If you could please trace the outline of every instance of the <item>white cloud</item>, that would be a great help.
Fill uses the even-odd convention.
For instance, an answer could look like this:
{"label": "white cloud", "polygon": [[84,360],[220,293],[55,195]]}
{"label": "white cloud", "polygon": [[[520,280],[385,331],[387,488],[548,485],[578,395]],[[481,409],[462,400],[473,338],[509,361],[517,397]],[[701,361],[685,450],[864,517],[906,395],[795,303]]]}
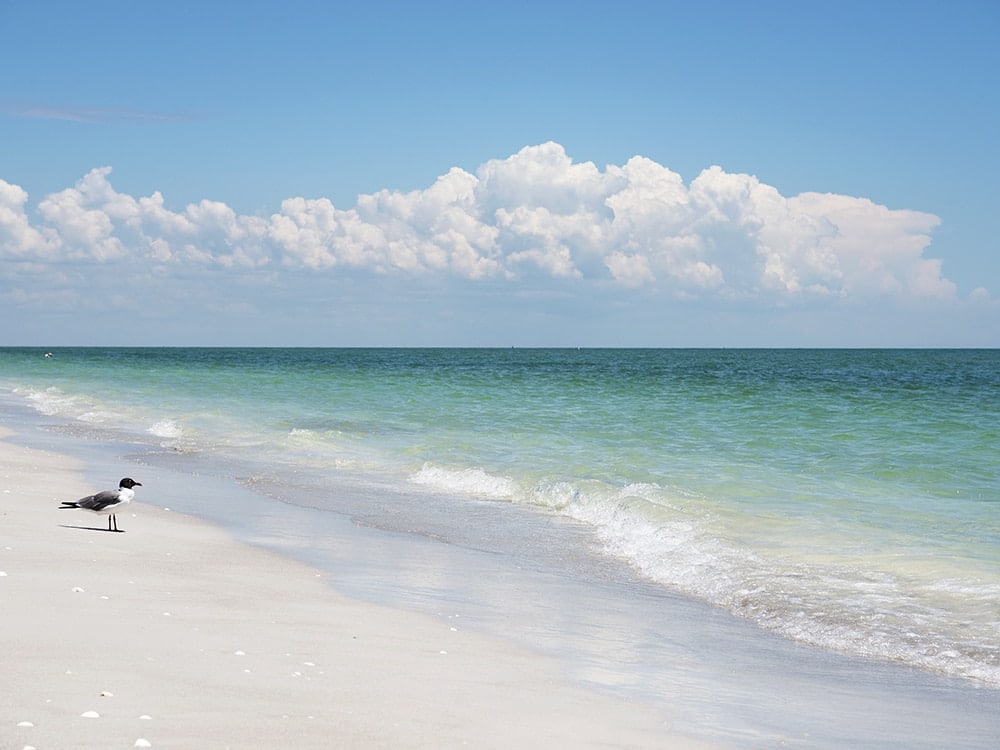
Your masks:
{"label": "white cloud", "polygon": [[984,288],[978,287],[972,291],[969,296],[969,301],[975,304],[989,304],[993,302],[990,293]]}
{"label": "white cloud", "polygon": [[51,194],[40,202],[38,210],[48,226],[54,230],[59,239],[59,246],[67,259],[84,260],[107,261],[122,257],[126,251],[121,241],[115,234],[115,224],[105,204],[115,197],[105,176],[111,172],[110,167],[92,170],[73,187]]}
{"label": "white cloud", "polygon": [[840,195],[805,193],[789,200],[794,210],[808,216],[827,221],[836,231],[829,241],[829,247],[843,276],[845,292],[858,297],[889,293],[918,297],[953,298],[956,285],[941,276],[941,260],[923,258],[923,253],[930,244],[930,233],[941,221],[931,214],[907,210],[892,210],[866,199]]}
{"label": "white cloud", "polygon": [[639,287],[655,278],[650,268],[649,259],[644,255],[627,254],[620,251],[615,251],[604,260],[615,280],[627,287]]}
{"label": "white cloud", "polygon": [[42,231],[32,226],[24,208],[29,194],[20,187],[0,180],[0,258],[46,260],[54,249],[55,242],[53,238]]}
{"label": "white cloud", "polygon": [[243,273],[286,269],[335,274],[348,270],[379,274],[451,276],[473,281],[549,277],[572,283],[645,287],[665,296],[756,300],[766,305],[793,303],[797,300],[899,298],[955,299],[956,286],[942,275],[941,260],[924,257],[939,218],[927,213],[892,209],[858,197],[813,193],[787,197],[752,176],[708,167],[687,186],[678,174],[640,155],[621,166],[573,162],[560,145],[548,142],[484,164],[473,174],[455,167],[424,190],[405,192],[386,190],[359,197],[355,207],[338,208],[325,198],[290,197],[269,217],[240,215],[223,202],[204,200],[176,212],[167,208],[160,192],[138,198],[115,191],[109,180],[110,167],[94,168],[73,187],[42,197],[34,214],[26,210],[28,196],[20,187],[0,181],[0,255],[36,264],[71,261],[135,263],[163,272],[202,273],[214,268]]}

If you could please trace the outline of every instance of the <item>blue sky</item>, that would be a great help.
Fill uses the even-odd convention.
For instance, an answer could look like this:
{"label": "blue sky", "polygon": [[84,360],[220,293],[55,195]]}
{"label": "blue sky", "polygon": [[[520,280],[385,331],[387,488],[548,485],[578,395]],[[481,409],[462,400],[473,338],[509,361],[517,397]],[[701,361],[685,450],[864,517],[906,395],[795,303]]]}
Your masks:
{"label": "blue sky", "polygon": [[583,346],[1000,346],[1000,249],[994,224],[1000,129],[1000,4],[992,2],[507,2],[397,2],[91,3],[0,0],[0,308],[0,344]]}

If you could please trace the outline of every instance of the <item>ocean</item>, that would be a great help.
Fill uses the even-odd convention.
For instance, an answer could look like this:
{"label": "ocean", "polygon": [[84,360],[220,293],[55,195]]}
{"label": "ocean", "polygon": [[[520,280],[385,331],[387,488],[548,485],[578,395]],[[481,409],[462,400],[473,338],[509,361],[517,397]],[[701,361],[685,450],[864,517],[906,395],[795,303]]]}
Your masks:
{"label": "ocean", "polygon": [[[1000,350],[285,349],[75,348],[0,348],[0,415],[37,444],[87,458],[97,488],[131,472],[144,483],[139,499],[207,518],[245,539],[333,571],[337,587],[352,595],[451,617],[562,658],[571,677],[643,700],[668,702],[690,718],[685,730],[737,747],[991,747],[1000,725]],[[185,492],[192,480],[212,492]]]}

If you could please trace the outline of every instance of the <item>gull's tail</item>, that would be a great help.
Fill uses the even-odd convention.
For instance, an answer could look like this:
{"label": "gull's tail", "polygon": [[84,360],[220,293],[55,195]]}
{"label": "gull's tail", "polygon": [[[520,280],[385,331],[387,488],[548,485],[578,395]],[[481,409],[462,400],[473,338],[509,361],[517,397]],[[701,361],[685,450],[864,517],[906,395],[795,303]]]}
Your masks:
{"label": "gull's tail", "polygon": [[75,508],[77,509],[80,507],[78,502],[63,501],[59,509],[71,509]]}

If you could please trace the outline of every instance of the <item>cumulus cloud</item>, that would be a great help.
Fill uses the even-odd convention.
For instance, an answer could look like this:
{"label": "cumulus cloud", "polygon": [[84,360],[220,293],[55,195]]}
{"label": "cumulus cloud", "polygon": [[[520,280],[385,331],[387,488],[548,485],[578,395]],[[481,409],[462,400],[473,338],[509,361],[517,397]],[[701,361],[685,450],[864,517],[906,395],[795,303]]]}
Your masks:
{"label": "cumulus cloud", "polygon": [[20,187],[0,180],[0,257],[11,259],[24,259],[47,260],[51,251],[57,244],[51,232],[46,232],[33,227],[24,209],[29,194]]}
{"label": "cumulus cloud", "polygon": [[816,299],[955,298],[956,286],[942,275],[941,260],[925,257],[938,218],[928,213],[884,207],[864,198],[816,193],[787,197],[750,175],[728,173],[719,167],[707,168],[688,184],[666,167],[641,156],[601,169],[589,162],[575,163],[560,145],[552,142],[525,148],[507,158],[488,161],[472,173],[454,167],[425,189],[408,192],[385,190],[359,197],[354,207],[338,208],[327,198],[288,197],[270,217],[240,215],[223,202],[204,200],[178,211],[168,209],[161,193],[139,198],[117,192],[110,183],[110,167],[94,168],[72,187],[43,197],[32,214],[27,209],[28,196],[19,186],[0,181],[0,257],[43,266],[54,262],[141,263],[165,273],[177,267],[192,272],[215,269],[244,273],[301,270],[327,275],[349,271],[406,276],[442,275],[472,281],[548,277],[568,283],[642,288],[677,298],[747,299],[784,304]]}

